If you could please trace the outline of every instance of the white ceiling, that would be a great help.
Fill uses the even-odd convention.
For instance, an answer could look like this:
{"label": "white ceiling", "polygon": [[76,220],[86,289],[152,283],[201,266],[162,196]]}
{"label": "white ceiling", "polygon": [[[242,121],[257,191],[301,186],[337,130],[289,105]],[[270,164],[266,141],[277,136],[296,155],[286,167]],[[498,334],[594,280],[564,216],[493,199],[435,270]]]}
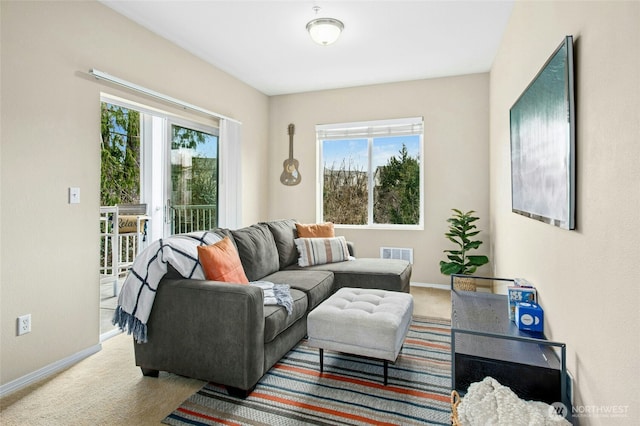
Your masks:
{"label": "white ceiling", "polygon": [[[266,94],[273,95],[486,72],[490,70],[515,0],[474,0],[354,1],[260,0],[256,1],[180,0],[167,1],[99,0],[107,6]],[[322,7],[317,16],[338,18],[346,26],[339,40],[331,46],[321,46],[312,42],[305,28],[307,22],[315,18],[314,5]]]}

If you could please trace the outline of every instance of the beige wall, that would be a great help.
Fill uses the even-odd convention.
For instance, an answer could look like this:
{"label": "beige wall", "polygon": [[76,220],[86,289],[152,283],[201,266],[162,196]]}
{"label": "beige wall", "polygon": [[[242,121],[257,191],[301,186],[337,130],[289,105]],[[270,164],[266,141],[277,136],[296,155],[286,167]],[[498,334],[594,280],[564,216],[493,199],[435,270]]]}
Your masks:
{"label": "beige wall", "polygon": [[[100,111],[100,91],[136,98],[81,74],[95,68],[243,122],[243,223],[249,224],[266,216],[266,165],[263,159],[267,156],[268,100],[266,96],[160,38],[96,2],[19,2],[1,1],[0,5],[2,53],[1,74],[1,235],[0,268],[1,272],[0,383],[4,384],[98,344],[99,333],[98,294],[98,227],[100,163],[99,141]],[[27,313],[32,314],[32,333],[16,337],[16,317]],[[67,204],[67,191],[70,186],[81,187],[81,204]]]}
{"label": "beige wall", "polygon": [[[639,4],[630,2],[518,2],[490,76],[484,74],[274,97],[270,99],[94,2],[0,2],[1,25],[0,256],[0,381],[1,385],[98,343],[97,228],[99,173],[99,91],[127,95],[80,74],[93,67],[243,121],[243,224],[291,216],[305,222],[315,221],[315,124],[413,116],[425,117],[425,231],[341,231],[356,244],[360,256],[377,256],[380,245],[414,247],[415,263],[414,282],[446,283],[436,265],[447,245],[443,235],[451,207],[478,210],[484,231],[485,252],[491,251],[497,276],[525,276],[539,288],[549,336],[568,343],[569,367],[577,381],[577,404],[596,406],[629,405],[629,417],[616,420],[618,425],[639,418],[640,391],[637,375],[640,335],[634,327],[640,318],[637,264],[640,232],[634,222],[640,210],[639,125],[640,61]],[[566,33],[576,37],[578,126],[578,230],[568,232],[510,213],[509,136],[508,109]],[[300,160],[303,182],[297,187],[285,187],[278,182],[288,150],[287,124],[296,123],[294,156]],[[32,313],[33,333],[15,337],[16,316]],[[67,187],[80,186],[82,204],[67,205]],[[591,416],[582,422],[598,424],[608,420]]]}
{"label": "beige wall", "polygon": [[[423,231],[402,231],[338,229],[337,234],[345,236],[355,243],[358,257],[379,257],[379,246],[408,247],[414,248],[414,270],[411,281],[421,283],[448,283],[447,278],[439,273],[439,261],[444,259],[442,251],[450,246],[444,235],[452,208],[477,211],[480,217],[479,226],[485,230],[483,238],[487,243],[482,249],[489,252],[488,182],[488,73],[463,76],[270,97],[269,170],[269,215],[271,219],[294,218],[301,222],[316,222],[316,150],[315,125],[320,124],[424,116],[425,200],[424,204],[425,224]],[[287,125],[295,123],[294,156],[299,160],[302,180],[298,186],[288,187],[279,183],[283,160],[288,157]]]}
{"label": "beige wall", "polygon": [[[517,2],[491,73],[491,118],[490,177],[492,242],[497,275],[510,277],[519,276],[526,277],[537,286],[545,313],[545,329],[551,339],[567,342],[569,368],[577,380],[576,405],[583,407],[629,406],[627,416],[615,420],[615,424],[636,424],[640,415],[640,387],[638,379],[640,336],[637,326],[640,322],[640,274],[637,269],[640,245],[640,229],[637,223],[640,210],[640,145],[638,141],[640,128],[640,2]],[[575,42],[577,105],[577,230],[567,231],[513,214],[510,209],[509,130],[509,108],[566,35],[573,35]],[[591,415],[580,419],[584,424],[611,424],[612,419]]]}

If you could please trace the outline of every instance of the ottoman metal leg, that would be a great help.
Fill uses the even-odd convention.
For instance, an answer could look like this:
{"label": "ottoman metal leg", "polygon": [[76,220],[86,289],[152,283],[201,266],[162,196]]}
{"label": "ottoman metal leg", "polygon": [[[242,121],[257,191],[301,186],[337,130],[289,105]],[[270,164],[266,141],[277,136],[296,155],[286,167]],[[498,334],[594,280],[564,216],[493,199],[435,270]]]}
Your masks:
{"label": "ottoman metal leg", "polygon": [[384,360],[384,385],[387,386],[388,380],[388,360]]}
{"label": "ottoman metal leg", "polygon": [[[388,382],[388,365],[389,361],[387,360],[383,360],[384,364],[384,385],[387,386]],[[323,373],[323,367],[324,361],[323,363],[324,357],[324,349],[320,348],[319,349],[319,356],[320,368],[320,372]]]}

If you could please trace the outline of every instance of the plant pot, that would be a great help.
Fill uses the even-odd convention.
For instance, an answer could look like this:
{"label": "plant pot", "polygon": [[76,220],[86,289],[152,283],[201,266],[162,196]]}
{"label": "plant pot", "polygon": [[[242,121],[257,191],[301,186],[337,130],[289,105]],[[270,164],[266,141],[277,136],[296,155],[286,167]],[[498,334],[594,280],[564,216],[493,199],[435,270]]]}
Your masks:
{"label": "plant pot", "polygon": [[454,289],[464,291],[471,291],[476,292],[477,286],[475,278],[469,277],[454,277]]}

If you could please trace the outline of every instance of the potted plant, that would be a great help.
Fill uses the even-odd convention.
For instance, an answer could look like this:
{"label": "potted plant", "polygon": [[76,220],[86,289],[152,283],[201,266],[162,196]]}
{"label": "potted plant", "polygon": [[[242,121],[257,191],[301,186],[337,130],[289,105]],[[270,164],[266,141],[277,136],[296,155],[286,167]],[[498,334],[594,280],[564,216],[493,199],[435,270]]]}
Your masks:
{"label": "potted plant", "polygon": [[[445,234],[446,238],[458,246],[456,249],[444,250],[447,255],[448,261],[440,261],[440,267],[441,273],[448,275],[457,274],[468,275],[472,275],[478,267],[488,263],[489,261],[488,257],[483,255],[469,255],[468,252],[477,249],[483,241],[471,239],[481,232],[474,223],[480,218],[472,215],[476,212],[472,210],[465,213],[457,209],[452,209],[454,213],[447,221],[449,224],[449,230]],[[475,281],[472,279],[456,279],[457,287],[463,290],[476,291]]]}

